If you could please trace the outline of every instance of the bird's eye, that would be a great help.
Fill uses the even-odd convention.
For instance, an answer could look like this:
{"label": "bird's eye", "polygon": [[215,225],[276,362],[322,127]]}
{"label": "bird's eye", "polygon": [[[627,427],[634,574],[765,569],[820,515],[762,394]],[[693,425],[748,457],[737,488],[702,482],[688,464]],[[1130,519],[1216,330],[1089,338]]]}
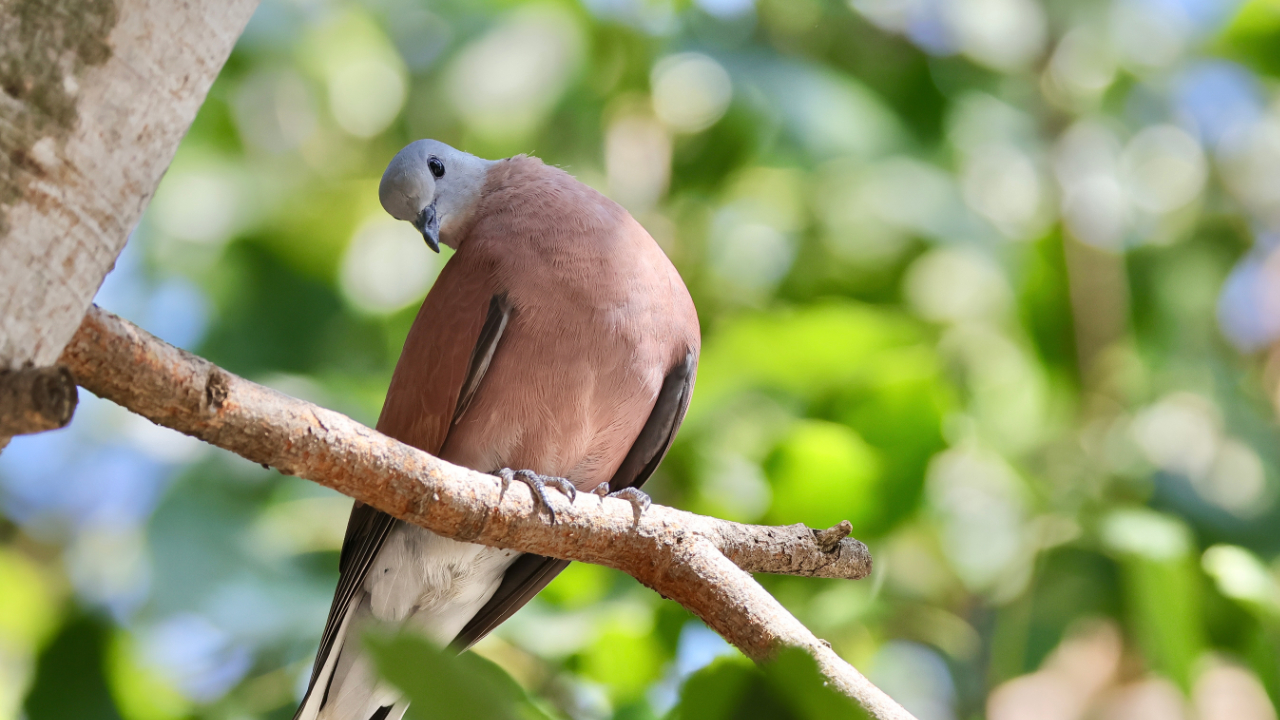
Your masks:
{"label": "bird's eye", "polygon": [[444,176],[445,172],[444,164],[437,157],[431,157],[428,161],[428,167],[432,175],[436,178],[440,178]]}

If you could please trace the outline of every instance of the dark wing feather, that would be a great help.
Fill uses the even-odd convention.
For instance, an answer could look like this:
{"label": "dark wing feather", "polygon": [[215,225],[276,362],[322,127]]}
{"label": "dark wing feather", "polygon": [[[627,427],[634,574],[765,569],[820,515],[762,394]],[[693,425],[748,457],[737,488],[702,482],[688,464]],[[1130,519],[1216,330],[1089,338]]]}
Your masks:
{"label": "dark wing feather", "polygon": [[697,358],[693,351],[689,351],[681,364],[671,369],[666,376],[650,416],[627,455],[610,481],[610,491],[617,491],[627,487],[640,487],[653,473],[668,451],[688,408],[695,375]]}
{"label": "dark wing feather", "polygon": [[[313,668],[311,684],[327,660],[348,605],[362,585],[370,567],[392,529],[398,521],[394,517],[357,501],[352,510],[342,548],[339,565],[340,577]],[[466,409],[487,370],[499,341],[508,323],[512,307],[502,293],[491,298],[488,312],[471,355],[466,374],[458,398],[451,427]],[[315,688],[309,687],[308,696]]]}
{"label": "dark wing feather", "polygon": [[487,316],[470,359],[468,371],[461,390],[451,424],[455,425],[460,421],[471,402],[489,366],[497,347],[499,339],[503,334],[511,315],[511,305],[506,294],[502,293],[494,296],[491,300]]}
{"label": "dark wing feather", "polygon": [[[696,354],[690,350],[683,362],[668,372],[665,377],[653,410],[633,445],[609,484],[611,490],[616,491],[628,487],[640,487],[653,473],[668,451],[688,408],[696,367]],[[571,561],[531,554],[524,554],[519,557],[507,571],[493,597],[466,625],[451,644],[460,651],[469,648],[512,615],[552,581]]]}
{"label": "dark wing feather", "polygon": [[364,579],[370,566],[396,521],[393,517],[374,508],[357,501],[354,505],[349,520],[339,561],[340,578],[322,636],[319,651],[313,666],[312,683],[328,657],[347,606]]}

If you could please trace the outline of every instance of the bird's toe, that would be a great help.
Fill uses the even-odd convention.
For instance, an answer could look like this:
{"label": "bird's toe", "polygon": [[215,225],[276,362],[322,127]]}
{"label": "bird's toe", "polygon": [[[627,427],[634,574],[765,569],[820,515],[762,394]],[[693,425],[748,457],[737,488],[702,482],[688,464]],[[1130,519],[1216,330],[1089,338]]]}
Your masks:
{"label": "bird's toe", "polygon": [[513,470],[509,468],[504,468],[495,473],[504,482],[504,487],[512,481],[519,481],[529,486],[535,498],[535,503],[547,511],[551,521],[555,522],[555,512],[550,503],[546,488],[550,486],[556,489],[569,498],[571,502],[575,499],[577,490],[570,480],[559,477],[541,475],[530,470]]}
{"label": "bird's toe", "polygon": [[608,497],[616,497],[626,500],[631,503],[635,511],[637,517],[650,507],[652,503],[651,497],[639,489],[632,487],[627,487],[612,493],[608,493]]}
{"label": "bird's toe", "polygon": [[541,476],[543,483],[548,486],[556,488],[572,502],[576,498],[577,488],[572,482],[565,478],[553,476]]}
{"label": "bird's toe", "polygon": [[494,476],[498,477],[501,481],[502,494],[504,495],[510,485],[515,479],[515,472],[509,468],[501,468],[493,473]]}

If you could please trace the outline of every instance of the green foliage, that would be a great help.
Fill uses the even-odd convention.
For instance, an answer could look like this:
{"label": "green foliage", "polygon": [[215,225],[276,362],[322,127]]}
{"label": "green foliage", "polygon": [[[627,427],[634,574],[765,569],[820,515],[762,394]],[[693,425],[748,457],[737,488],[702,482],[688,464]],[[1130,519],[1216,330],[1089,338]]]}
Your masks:
{"label": "green foliage", "polygon": [[741,658],[726,658],[717,660],[688,678],[681,693],[680,703],[665,720],[750,720],[756,718],[775,718],[779,720],[860,720],[868,716],[848,699],[828,686],[819,672],[812,657],[797,648],[785,648],[770,662],[757,667]]}
{"label": "green foliage", "polygon": [[799,310],[753,314],[721,326],[705,344],[699,366],[697,393],[690,409],[690,422],[698,421],[700,413],[712,408],[725,397],[749,387],[776,389],[809,398],[848,384],[870,384],[877,375],[899,372],[917,363],[924,335],[916,325],[905,319],[875,308],[840,302],[827,302]]}
{"label": "green foliage", "polygon": [[815,527],[829,527],[844,519],[850,519],[857,534],[863,535],[881,513],[884,493],[878,486],[881,473],[879,455],[853,430],[841,424],[813,420],[797,423],[776,449],[766,465],[775,498],[767,518],[768,522],[785,524],[787,518],[804,517]]}
{"label": "green foliage", "polygon": [[1280,53],[1276,52],[1277,42],[1280,42],[1280,5],[1272,0],[1247,0],[1242,5],[1220,40],[1224,51],[1247,62],[1256,69],[1274,77],[1280,75]]}
{"label": "green foliage", "polygon": [[421,637],[406,632],[392,637],[367,637],[366,645],[374,656],[381,674],[406,693],[411,700],[410,717],[426,719],[441,718],[481,717],[496,720],[550,720],[547,716],[532,703],[517,683],[497,665],[472,653],[456,654],[448,648],[437,648]]}
{"label": "green foliage", "polygon": [[29,650],[42,644],[58,626],[59,603],[49,582],[38,565],[22,555],[8,550],[0,550],[0,645],[15,649],[20,648]]}
{"label": "green foliage", "polygon": [[1200,606],[1201,600],[1200,575],[1190,552],[1190,542],[1185,526],[1171,518],[1143,510],[1118,510],[1104,520],[1103,536],[1121,561],[1123,584],[1139,639],[1149,660],[1165,674],[1189,689],[1193,679],[1193,666],[1203,651],[1204,635]]}
{"label": "green foliage", "polygon": [[80,718],[84,720],[122,720],[109,693],[105,672],[110,626],[101,619],[88,615],[80,615],[66,622],[40,655],[36,665],[36,680],[27,696],[24,706],[25,715],[32,720],[65,720],[69,718]]}
{"label": "green foliage", "polygon": [[624,701],[637,699],[660,674],[662,669],[662,655],[660,645],[652,634],[631,626],[622,623],[603,627],[597,640],[583,656],[580,668],[583,676],[600,683],[610,690],[611,695]]}
{"label": "green foliage", "polygon": [[170,683],[166,677],[142,657],[135,639],[124,633],[117,633],[110,641],[106,666],[113,699],[125,720],[174,720],[189,716],[192,703]]}

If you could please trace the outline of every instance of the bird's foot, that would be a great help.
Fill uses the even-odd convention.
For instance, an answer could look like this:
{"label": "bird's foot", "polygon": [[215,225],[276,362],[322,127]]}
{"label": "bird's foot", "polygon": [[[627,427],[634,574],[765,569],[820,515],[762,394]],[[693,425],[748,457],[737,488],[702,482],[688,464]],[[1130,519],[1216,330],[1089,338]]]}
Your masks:
{"label": "bird's foot", "polygon": [[637,519],[652,503],[650,496],[635,487],[627,487],[612,493],[607,482],[602,482],[591,492],[601,497],[613,497],[626,500],[631,503]]}
{"label": "bird's foot", "polygon": [[555,510],[551,507],[546,490],[548,486],[557,489],[572,502],[576,497],[577,490],[571,481],[560,477],[540,475],[530,470],[513,470],[509,468],[503,468],[495,473],[503,482],[503,493],[512,481],[519,481],[529,486],[535,498],[535,504],[540,506],[546,510],[553,524],[555,520]]}

